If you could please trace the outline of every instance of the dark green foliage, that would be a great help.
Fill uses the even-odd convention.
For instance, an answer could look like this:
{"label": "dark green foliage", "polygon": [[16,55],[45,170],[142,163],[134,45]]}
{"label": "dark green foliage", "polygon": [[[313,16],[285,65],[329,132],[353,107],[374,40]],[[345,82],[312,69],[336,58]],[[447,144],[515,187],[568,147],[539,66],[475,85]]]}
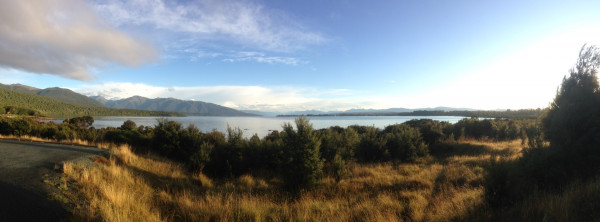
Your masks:
{"label": "dark green foliage", "polygon": [[386,143],[385,138],[380,135],[380,130],[373,127],[369,127],[364,129],[363,134],[361,134],[361,139],[356,149],[355,154],[358,161],[365,162],[372,162],[385,161],[389,160],[389,151],[386,149],[385,144]]}
{"label": "dark green foliage", "polygon": [[12,132],[12,127],[9,121],[9,119],[3,118],[1,119],[0,120],[0,134],[3,135],[11,135],[13,131]]}
{"label": "dark green foliage", "polygon": [[13,132],[12,134],[17,136],[21,136],[28,135],[31,133],[32,129],[32,124],[28,119],[20,118],[15,120],[14,120],[11,125],[12,125]]}
{"label": "dark green foliage", "polygon": [[283,129],[284,133],[282,137],[283,141],[283,149],[284,161],[282,165],[282,176],[287,187],[293,190],[296,190],[304,188],[310,188],[316,185],[322,174],[324,160],[321,159],[319,150],[320,148],[320,141],[313,130],[312,126],[306,118],[301,117],[295,120],[297,130],[294,130],[291,124],[284,124]]}
{"label": "dark green foliage", "polygon": [[94,122],[94,121],[93,117],[89,116],[85,116],[81,117],[75,117],[70,119],[66,119],[62,122],[70,124],[83,128],[87,128],[91,127]]}
{"label": "dark green foliage", "polygon": [[227,116],[254,116],[251,114],[245,113],[234,109],[210,103],[198,101],[185,101],[172,98],[161,98],[151,99],[138,96],[128,98],[114,101],[108,101],[105,103],[106,107],[118,109],[131,109],[142,110],[159,111],[180,113],[184,113],[194,115]]}
{"label": "dark green foliage", "polygon": [[[453,139],[473,139],[482,140],[505,141],[519,139],[524,139],[526,136],[526,129],[536,125],[536,121],[524,119],[523,120],[507,119],[486,119],[482,120],[474,118],[466,118],[450,126],[445,126],[443,131],[448,131],[457,137]],[[452,131],[449,131],[450,127]]]}
{"label": "dark green foliage", "polygon": [[407,162],[411,162],[417,159],[428,155],[428,149],[421,136],[419,129],[411,127],[407,124],[397,124],[395,125],[391,125],[382,131],[372,127],[362,129],[363,133],[355,151],[355,156],[358,161],[363,162],[377,162],[384,161]]}
{"label": "dark green foliage", "polygon": [[544,146],[543,142],[544,142],[542,131],[538,126],[531,125],[526,129],[525,130],[525,136],[527,140],[528,147],[531,148],[540,148]]}
{"label": "dark green foliage", "polygon": [[553,144],[568,149],[573,149],[590,144],[598,144],[600,136],[600,95],[600,91],[597,74],[600,63],[600,49],[594,46],[582,48],[579,58],[575,67],[571,70],[568,78],[565,77],[557,94],[542,122],[545,136]]}
{"label": "dark green foliage", "polygon": [[411,120],[403,123],[411,127],[419,129],[425,143],[429,144],[433,144],[441,142],[446,139],[446,135],[444,133],[444,128],[451,127],[451,124],[447,122],[434,121],[430,119],[422,119],[418,120]]}
{"label": "dark green foliage", "polygon": [[227,133],[227,142],[222,144],[214,148],[211,158],[213,160],[211,164],[207,166],[209,171],[212,176],[221,177],[226,177],[239,176],[247,172],[248,170],[244,161],[243,151],[245,150],[247,142],[243,137],[243,133],[241,129],[237,128],[234,129],[228,126]]}
{"label": "dark green foliage", "polygon": [[40,114],[34,110],[26,108],[22,108],[13,106],[7,106],[3,108],[5,109],[0,109],[3,110],[3,113],[17,115],[38,116],[40,115]]}
{"label": "dark green foliage", "polygon": [[44,89],[40,89],[32,87],[19,84],[15,84],[9,85],[0,84],[0,88],[25,93],[37,95],[46,97],[54,99],[65,103],[83,106],[88,106],[103,107],[103,105],[95,100],[83,95],[74,92],[68,89],[60,88],[57,87]]}
{"label": "dark green foliage", "polygon": [[[348,175],[348,166],[356,161],[365,162],[411,162],[428,155],[428,146],[423,137],[423,131],[431,143],[436,145],[443,141],[451,141],[457,127],[465,128],[483,126],[494,129],[492,126],[513,125],[520,129],[528,125],[530,121],[490,120],[466,119],[459,124],[454,125],[443,122],[428,120],[419,120],[388,126],[383,130],[367,126],[353,126],[346,128],[336,127],[315,131],[307,119],[301,118],[296,123],[296,131],[291,124],[285,124],[283,132],[273,131],[262,139],[255,135],[245,139],[240,128],[229,128],[226,134],[216,131],[203,133],[194,124],[184,128],[180,123],[159,118],[156,127],[137,126],[133,121],[126,121],[118,128],[111,127],[100,129],[89,127],[93,122],[93,118],[84,116],[67,119],[62,124],[50,123],[38,123],[25,118],[0,118],[0,134],[28,134],[57,141],[77,139],[93,142],[103,142],[132,145],[134,152],[149,152],[161,155],[186,165],[191,170],[202,172],[213,177],[229,177],[238,176],[248,173],[258,173],[271,172],[271,176],[277,176],[283,179],[287,188],[296,191],[314,186],[324,173],[340,181]],[[494,134],[498,130],[489,130],[490,135],[477,135],[484,137],[505,138]]]}
{"label": "dark green foliage", "polygon": [[56,117],[94,116],[170,116],[175,114],[166,112],[158,111],[123,110],[112,109],[103,107],[84,106],[66,103],[50,98],[33,94],[14,91],[0,88],[0,103],[2,106],[0,109],[4,108],[6,113],[12,110],[13,114],[24,115],[36,115]]}
{"label": "dark green foliage", "polygon": [[336,155],[333,159],[331,163],[333,172],[333,175],[337,183],[338,182],[339,182],[343,179],[347,178],[350,174],[348,166],[346,162],[340,155]]}
{"label": "dark green foliage", "polygon": [[388,151],[390,158],[394,161],[407,162],[411,162],[416,160],[417,158],[426,156],[428,152],[427,146],[425,145],[418,129],[409,126],[405,124],[398,124],[389,126],[383,131],[386,136],[386,144],[385,146]]}
{"label": "dark green foliage", "polygon": [[[552,192],[559,191],[571,181],[586,181],[599,176],[600,168],[600,90],[597,77],[597,71],[600,66],[600,50],[594,46],[582,48],[576,66],[570,72],[570,76],[564,78],[560,88],[547,113],[541,119],[542,131],[535,126],[524,127],[530,149],[524,150],[523,156],[516,161],[501,163],[492,162],[489,168],[486,185],[486,196],[489,204],[493,206],[504,206],[520,201],[536,190],[548,191]],[[550,142],[550,147],[544,147],[542,136]]]}
{"label": "dark green foliage", "polygon": [[336,155],[340,155],[343,159],[352,159],[354,156],[354,151],[356,147],[360,141],[360,138],[356,131],[351,128],[346,129],[339,127],[332,127],[325,130],[320,130],[321,146],[320,150],[322,158],[324,158],[328,162],[332,161]]}
{"label": "dark green foliage", "polygon": [[83,106],[100,107],[105,107],[101,103],[95,100],[83,95],[74,92],[68,89],[55,87],[51,88],[40,90],[35,94],[42,96],[52,98],[65,103]]}
{"label": "dark green foliage", "polygon": [[153,143],[154,150],[165,156],[180,160],[185,160],[187,156],[183,149],[181,145],[181,141],[182,127],[181,123],[164,119],[159,119],[156,127],[154,128],[152,145]]}
{"label": "dark green foliage", "polygon": [[126,120],[121,126],[120,128],[123,130],[137,130],[137,126],[135,122],[131,120]]}
{"label": "dark green foliage", "polygon": [[190,158],[190,163],[195,170],[202,172],[202,171],[207,164],[211,162],[211,154],[214,148],[214,145],[206,142],[203,142],[200,146],[196,151]]}

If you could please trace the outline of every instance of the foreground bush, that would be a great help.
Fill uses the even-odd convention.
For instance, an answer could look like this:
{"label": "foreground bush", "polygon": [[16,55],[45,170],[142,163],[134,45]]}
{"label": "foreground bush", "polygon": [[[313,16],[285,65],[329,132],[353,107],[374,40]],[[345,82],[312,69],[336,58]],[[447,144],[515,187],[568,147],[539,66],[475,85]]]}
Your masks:
{"label": "foreground bush", "polygon": [[530,148],[525,150],[522,157],[517,160],[494,162],[490,166],[486,190],[488,202],[493,206],[502,207],[520,202],[530,197],[531,193],[535,191],[555,193],[563,192],[566,186],[574,181],[581,181],[585,182],[599,176],[600,168],[600,99],[600,88],[597,75],[600,64],[600,49],[594,46],[582,48],[576,65],[570,72],[569,77],[565,77],[557,94],[546,115],[541,118],[543,135],[550,143],[547,147],[540,139],[542,135],[538,130],[527,128]]}

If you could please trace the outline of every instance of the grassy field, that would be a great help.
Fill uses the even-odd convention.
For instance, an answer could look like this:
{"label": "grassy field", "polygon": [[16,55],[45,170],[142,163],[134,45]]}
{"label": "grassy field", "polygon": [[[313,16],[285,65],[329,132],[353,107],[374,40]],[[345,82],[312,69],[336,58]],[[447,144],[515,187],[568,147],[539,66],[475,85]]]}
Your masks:
{"label": "grassy field", "polygon": [[368,221],[412,221],[489,220],[492,213],[485,207],[483,186],[486,166],[492,155],[508,159],[518,157],[522,147],[520,141],[499,143],[465,142],[452,145],[454,155],[446,155],[442,157],[429,157],[413,164],[353,164],[350,168],[350,177],[337,182],[331,177],[323,178],[318,188],[295,195],[285,192],[279,179],[260,172],[226,180],[213,180],[201,174],[189,174],[181,166],[160,158],[136,155],[126,146],[112,148],[112,155],[108,158],[98,158],[94,160],[98,164],[92,168],[70,163],[64,165],[65,186],[64,201],[71,208],[77,220],[134,221]]}

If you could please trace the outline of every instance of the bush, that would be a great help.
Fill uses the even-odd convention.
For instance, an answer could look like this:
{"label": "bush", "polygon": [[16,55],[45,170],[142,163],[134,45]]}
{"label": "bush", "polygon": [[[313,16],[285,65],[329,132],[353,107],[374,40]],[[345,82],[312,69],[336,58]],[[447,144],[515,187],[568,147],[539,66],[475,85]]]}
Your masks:
{"label": "bush", "polygon": [[153,134],[154,136],[152,142],[155,151],[159,153],[168,157],[174,158],[178,160],[184,160],[188,157],[182,150],[181,145],[180,147],[181,139],[180,135],[182,128],[181,123],[164,119],[160,119],[157,126],[154,129]]}
{"label": "bush", "polygon": [[386,149],[387,149],[391,159],[395,161],[407,162],[411,162],[416,160],[417,158],[426,156],[428,152],[427,146],[425,145],[418,129],[416,129],[404,124],[397,125],[392,125],[387,127],[384,131],[386,134]]}
{"label": "bush", "polygon": [[284,133],[282,137],[283,141],[283,154],[284,156],[282,170],[282,176],[286,186],[293,191],[297,191],[300,189],[314,187],[317,183],[322,174],[323,164],[324,161],[321,158],[319,150],[320,146],[320,142],[313,130],[312,126],[306,118],[301,117],[295,120],[297,130],[294,130],[290,123],[283,125]]}
{"label": "bush", "polygon": [[123,130],[137,130],[137,126],[135,122],[131,120],[126,120],[121,126],[120,128]]}
{"label": "bush", "polygon": [[[526,127],[529,148],[524,150],[523,156],[512,164],[492,162],[486,181],[486,196],[489,203],[493,206],[506,206],[524,198],[535,190],[550,191],[559,190],[572,181],[586,181],[599,175],[600,169],[600,127],[600,88],[597,77],[597,71],[600,66],[600,49],[594,46],[588,47],[584,46],[580,52],[578,61],[571,71],[569,78],[565,77],[557,94],[547,113],[541,117],[543,133],[534,126]],[[542,135],[550,142],[550,147],[544,147],[541,139]]]}

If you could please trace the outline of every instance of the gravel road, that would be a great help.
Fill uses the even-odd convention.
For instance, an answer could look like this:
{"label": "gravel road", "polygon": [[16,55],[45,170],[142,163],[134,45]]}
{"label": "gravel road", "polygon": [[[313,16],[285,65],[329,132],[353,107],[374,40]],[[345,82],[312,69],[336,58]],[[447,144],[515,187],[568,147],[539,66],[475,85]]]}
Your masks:
{"label": "gravel road", "polygon": [[0,140],[0,221],[60,221],[64,220],[67,213],[58,202],[50,201],[48,197],[51,187],[43,182],[43,178],[46,177],[59,174],[58,170],[64,161],[81,161],[88,160],[92,157],[101,154],[106,151],[94,148],[57,144],[24,142],[22,141]]}

